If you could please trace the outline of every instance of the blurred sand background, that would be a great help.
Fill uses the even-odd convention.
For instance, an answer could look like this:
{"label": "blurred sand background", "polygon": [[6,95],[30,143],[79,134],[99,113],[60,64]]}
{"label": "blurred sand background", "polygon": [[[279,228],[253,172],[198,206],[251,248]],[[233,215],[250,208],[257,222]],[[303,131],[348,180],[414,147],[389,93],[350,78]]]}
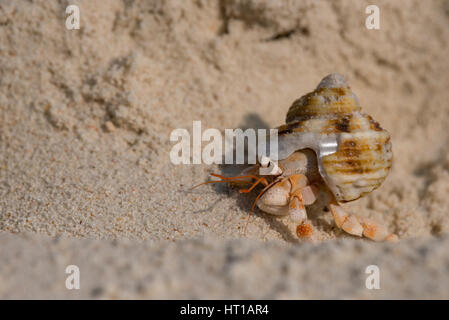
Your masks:
{"label": "blurred sand background", "polygon": [[[0,1],[0,298],[449,298],[449,102],[449,0],[361,1],[272,1],[268,0],[152,1],[111,0],[103,1]],[[257,211],[251,221],[246,236],[241,234],[255,194],[245,196],[222,184],[189,191],[189,187],[208,179],[209,172],[236,173],[236,167],[208,165],[173,165],[169,160],[171,130],[178,128],[192,129],[192,121],[201,119],[203,128],[268,128],[282,124],[291,101],[314,89],[322,77],[335,71],[345,75],[365,110],[391,133],[395,163],[385,183],[369,196],[344,206],[348,211],[383,222],[402,239],[397,245],[376,243],[347,236],[337,229],[320,201],[308,211],[316,231],[316,244],[298,241],[288,218],[276,219]],[[70,263],[81,267],[81,289],[73,292],[64,288],[65,268]],[[369,264],[380,265],[382,290],[366,290],[364,269]],[[381,30],[365,29],[365,7],[373,3],[380,7]],[[65,9],[70,3],[80,6],[80,30],[65,29]]]}

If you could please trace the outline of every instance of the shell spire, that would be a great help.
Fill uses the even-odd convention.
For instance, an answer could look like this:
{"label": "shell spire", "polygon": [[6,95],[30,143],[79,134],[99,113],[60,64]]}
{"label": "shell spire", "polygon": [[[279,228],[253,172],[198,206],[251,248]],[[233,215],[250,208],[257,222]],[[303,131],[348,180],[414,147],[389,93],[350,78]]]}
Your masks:
{"label": "shell spire", "polygon": [[317,89],[324,88],[340,88],[344,87],[349,88],[349,86],[344,76],[337,73],[332,73],[327,76],[321,80],[322,81],[318,84]]}
{"label": "shell spire", "polygon": [[[319,145],[318,149],[313,148],[319,157],[318,165],[322,176],[339,201],[352,201],[377,188],[385,179],[392,164],[392,153],[389,133],[385,130],[370,116],[362,112],[358,99],[349,86],[344,76],[334,73],[323,78],[314,91],[307,94],[296,100],[288,111],[285,125],[278,128],[282,141],[289,145],[283,148],[289,150],[282,155],[287,156],[291,151],[293,144],[296,148],[300,144],[291,142],[308,139],[303,148],[309,148]],[[319,141],[326,141],[327,138],[331,141],[338,141],[336,152],[323,154]]]}
{"label": "shell spire", "polygon": [[352,112],[360,110],[360,105],[358,99],[352,91],[344,76],[334,73],[323,78],[315,90],[294,101],[287,114],[286,123],[296,122],[318,117],[329,116],[335,116],[343,114],[349,114]]}

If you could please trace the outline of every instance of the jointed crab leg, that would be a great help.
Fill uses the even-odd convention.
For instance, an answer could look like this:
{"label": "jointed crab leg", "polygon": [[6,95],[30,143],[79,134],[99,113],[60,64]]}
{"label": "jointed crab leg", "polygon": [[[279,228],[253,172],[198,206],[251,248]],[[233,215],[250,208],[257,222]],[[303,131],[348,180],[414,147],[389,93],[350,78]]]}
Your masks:
{"label": "jointed crab leg", "polygon": [[235,183],[243,183],[247,184],[252,182],[241,180],[240,179],[254,178],[252,179],[259,179],[259,177],[254,175],[247,175],[231,177],[226,177],[218,174],[212,173],[210,175],[221,179],[223,180],[215,181],[207,181],[194,186],[189,190],[191,190],[196,188],[202,185],[214,183],[234,182]]}
{"label": "jointed crab leg", "polygon": [[359,237],[364,236],[371,239],[375,241],[391,241],[393,242],[398,240],[398,238],[395,234],[389,233],[386,227],[382,225],[371,219],[367,218],[358,217],[354,215],[347,214],[344,210],[338,203],[333,195],[332,196],[329,207],[333,215],[336,225],[348,233]]}
{"label": "jointed crab leg", "polygon": [[292,196],[289,205],[289,210],[288,210],[291,220],[298,224],[296,230],[296,232],[299,238],[311,238],[313,234],[313,229],[311,223],[307,220],[307,216],[303,198],[302,196],[301,189],[298,189]]}
{"label": "jointed crab leg", "polygon": [[261,177],[248,189],[242,189],[238,191],[241,193],[248,193],[252,190],[260,183],[261,183],[265,186],[269,185],[268,184],[267,178]]}
{"label": "jointed crab leg", "polygon": [[288,212],[290,217],[292,221],[298,223],[307,220],[307,216],[303,198],[301,193],[301,189],[298,189],[291,197],[290,199]]}
{"label": "jointed crab leg", "polygon": [[297,191],[294,191],[290,198],[289,207],[289,215],[292,220],[298,224],[296,230],[296,232],[299,238],[311,238],[313,234],[313,229],[311,223],[307,220],[307,216],[305,206],[311,204],[316,201],[317,196],[319,191],[315,186],[303,186],[298,188],[298,186],[293,183],[298,180],[298,178],[294,179],[294,176],[290,178],[291,185],[291,189]]}

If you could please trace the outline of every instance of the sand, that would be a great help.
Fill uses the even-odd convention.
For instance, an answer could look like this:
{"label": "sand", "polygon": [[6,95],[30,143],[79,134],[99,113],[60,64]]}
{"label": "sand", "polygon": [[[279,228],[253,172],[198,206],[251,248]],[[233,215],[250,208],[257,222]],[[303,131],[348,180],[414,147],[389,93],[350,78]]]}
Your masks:
{"label": "sand", "polygon": [[[448,298],[449,168],[448,130],[449,118],[449,1],[375,1],[381,11],[381,30],[365,29],[365,9],[369,1],[120,1],[41,1],[3,1],[0,5],[0,280],[0,297],[49,298],[363,298]],[[201,120],[203,128],[269,128],[282,124],[291,101],[314,89],[321,78],[334,71],[345,75],[365,110],[391,133],[395,163],[384,184],[370,195],[344,206],[350,212],[379,220],[402,239],[396,246],[351,237],[338,230],[320,200],[308,210],[316,232],[316,242],[306,243],[297,239],[289,218],[274,218],[257,211],[244,235],[242,231],[255,195],[243,195],[223,184],[189,191],[189,187],[206,180],[211,172],[228,175],[239,171],[235,166],[203,165],[173,165],[169,159],[171,130],[182,128],[191,129],[193,120]],[[65,266],[77,259],[84,277],[82,289],[75,293],[64,288]],[[385,275],[381,290],[367,290],[363,283],[365,266],[376,263]],[[81,16],[79,31],[65,29],[66,5],[78,4]]]}
{"label": "sand", "polygon": [[[128,240],[107,240],[69,239],[60,237],[52,238],[28,234],[15,235],[1,234],[0,296],[6,299],[24,298],[59,299],[208,299],[363,299],[440,299],[449,297],[449,258],[447,254],[449,236],[423,240],[414,239],[393,245],[343,239],[328,241],[316,246],[305,244],[287,246],[279,241],[262,242],[257,240],[221,240],[216,237],[209,237],[173,242],[169,241],[154,243],[148,241],[140,243]],[[64,271],[68,265],[78,265],[80,272],[80,290],[67,290],[65,286],[67,275]],[[371,273],[366,273],[367,267],[374,264],[379,267],[380,275],[379,289],[367,289],[366,282]]]}

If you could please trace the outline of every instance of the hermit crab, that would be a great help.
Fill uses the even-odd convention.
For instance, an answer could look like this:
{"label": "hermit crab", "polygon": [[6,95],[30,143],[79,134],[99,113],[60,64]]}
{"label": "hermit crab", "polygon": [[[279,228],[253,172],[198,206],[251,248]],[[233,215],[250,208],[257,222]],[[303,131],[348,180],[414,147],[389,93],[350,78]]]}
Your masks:
{"label": "hermit crab", "polygon": [[[253,184],[247,189],[239,190],[243,193],[248,193],[261,183],[264,187],[256,199],[250,212],[257,206],[260,210],[273,215],[281,216],[288,215],[297,225],[296,232],[299,238],[310,238],[314,235],[312,225],[308,219],[305,207],[315,202],[320,191],[328,192],[329,208],[338,227],[351,235],[364,236],[376,241],[396,241],[397,236],[389,232],[386,227],[370,219],[346,213],[338,203],[353,201],[369,193],[380,186],[386,177],[392,164],[392,150],[389,133],[385,130],[370,116],[362,112],[358,99],[342,75],[334,73],[324,77],[315,90],[294,101],[287,113],[286,123],[278,128],[278,154],[261,158],[257,164],[245,169],[238,177],[226,177],[216,174],[211,175],[222,179],[218,181],[209,181],[205,183],[228,182]],[[271,174],[263,175],[260,169],[270,166],[274,168]]]}

